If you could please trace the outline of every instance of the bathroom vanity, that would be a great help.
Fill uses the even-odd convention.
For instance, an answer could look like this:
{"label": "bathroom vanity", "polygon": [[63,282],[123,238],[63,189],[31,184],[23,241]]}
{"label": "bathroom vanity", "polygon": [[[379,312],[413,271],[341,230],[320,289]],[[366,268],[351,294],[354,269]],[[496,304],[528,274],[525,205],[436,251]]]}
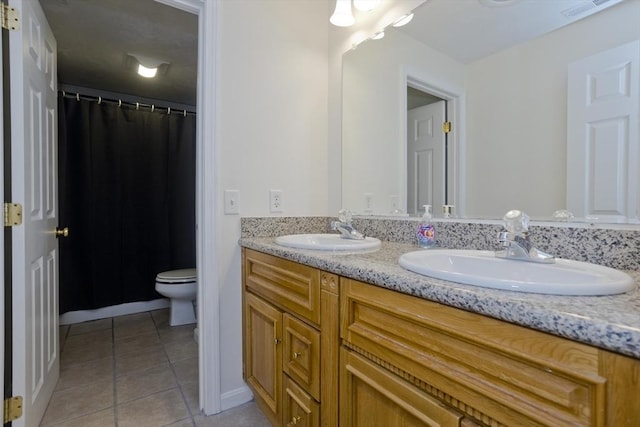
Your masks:
{"label": "bathroom vanity", "polygon": [[285,248],[274,244],[274,238],[242,238],[243,266],[244,376],[264,414],[277,426],[418,426],[526,426],[640,426],[640,291],[608,297],[563,297],[492,290],[431,279],[401,269],[397,262],[399,255],[416,249],[414,245],[384,242],[379,252],[349,255]]}

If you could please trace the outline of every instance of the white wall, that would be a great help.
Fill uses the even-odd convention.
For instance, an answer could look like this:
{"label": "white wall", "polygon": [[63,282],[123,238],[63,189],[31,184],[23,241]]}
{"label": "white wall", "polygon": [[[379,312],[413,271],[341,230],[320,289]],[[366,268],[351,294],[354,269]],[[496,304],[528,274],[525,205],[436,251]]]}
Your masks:
{"label": "white wall", "polygon": [[[240,216],[269,216],[269,189],[281,189],[284,193],[284,211],[283,216],[334,215],[339,208],[341,188],[340,167],[341,55],[348,49],[354,37],[373,34],[373,29],[411,9],[425,0],[383,0],[383,5],[375,12],[358,17],[358,24],[350,28],[338,28],[330,25],[328,19],[335,5],[334,0],[219,0],[218,16],[217,101],[217,159],[216,166],[218,211],[216,215],[216,236],[209,236],[216,241],[219,257],[221,376],[222,409],[244,385],[241,376],[241,274],[240,249],[237,243],[240,236]],[[239,205],[240,215],[223,215],[223,192],[226,188],[240,190]]]}
{"label": "white wall", "polygon": [[556,210],[566,207],[566,143],[567,67],[570,62],[636,39],[640,39],[640,1],[635,0],[625,2],[542,37],[470,64],[467,71],[467,217],[495,217],[496,213],[516,208],[521,209],[533,216],[549,216]]}
{"label": "white wall", "polygon": [[428,79],[429,83],[442,89],[457,88],[461,91],[464,86],[464,65],[408,36],[399,30],[390,29],[383,39],[368,41],[343,55],[343,147],[342,198],[344,207],[361,214],[365,213],[364,193],[373,194],[373,214],[388,214],[394,210],[389,196],[397,197],[400,209],[406,211],[406,74],[417,79]]}
{"label": "white wall", "polygon": [[209,236],[217,241],[219,258],[220,300],[221,391],[225,410],[225,397],[244,386],[241,376],[241,274],[240,249],[237,243],[240,236],[240,216],[223,214],[223,189],[240,190],[239,207],[241,216],[269,216],[269,189],[281,189],[284,193],[284,216],[327,215],[328,194],[327,186],[328,58],[328,9],[325,1],[309,0],[221,0],[219,8],[217,79],[217,157],[219,210],[217,214],[216,236]]}

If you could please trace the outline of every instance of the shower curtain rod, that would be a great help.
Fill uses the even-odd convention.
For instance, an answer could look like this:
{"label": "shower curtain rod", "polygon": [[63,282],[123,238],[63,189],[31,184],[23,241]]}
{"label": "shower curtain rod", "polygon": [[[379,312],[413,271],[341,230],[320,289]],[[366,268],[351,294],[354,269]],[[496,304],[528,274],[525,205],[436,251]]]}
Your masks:
{"label": "shower curtain rod", "polygon": [[104,102],[105,103],[116,104],[120,107],[125,106],[132,107],[138,110],[141,108],[146,108],[152,112],[157,111],[164,111],[168,114],[183,114],[184,116],[191,115],[196,115],[196,112],[184,109],[173,109],[170,107],[156,106],[153,104],[148,104],[137,102],[122,101],[121,99],[116,99],[104,98],[100,96],[86,95],[78,93],[68,93],[61,89],[62,96],[68,98],[74,98],[79,101],[81,99],[91,101],[95,101],[99,104]]}

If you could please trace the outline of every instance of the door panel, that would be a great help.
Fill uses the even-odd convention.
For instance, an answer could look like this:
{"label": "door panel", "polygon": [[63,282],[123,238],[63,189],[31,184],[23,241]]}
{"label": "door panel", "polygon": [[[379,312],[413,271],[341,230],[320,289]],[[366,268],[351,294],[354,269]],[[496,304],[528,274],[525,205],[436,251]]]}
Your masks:
{"label": "door panel", "polygon": [[638,222],[640,218],[640,170],[640,41],[635,41],[588,57],[569,64],[568,74],[567,147],[567,206],[576,216],[611,222]]}
{"label": "door panel", "polygon": [[445,135],[442,131],[442,124],[445,120],[445,101],[440,101],[435,103],[416,108],[408,111],[407,144],[407,213],[412,214],[420,213],[423,205],[431,205],[435,208],[444,205],[444,189]]}
{"label": "door panel", "polygon": [[23,205],[23,224],[13,228],[13,279],[12,283],[13,301],[13,395],[23,395],[23,417],[13,422],[13,426],[38,426],[49,401],[59,375],[58,320],[58,250],[54,231],[57,225],[57,190],[56,43],[37,0],[10,1],[10,6],[18,10],[21,21],[20,29],[10,32],[11,124],[12,201]]}

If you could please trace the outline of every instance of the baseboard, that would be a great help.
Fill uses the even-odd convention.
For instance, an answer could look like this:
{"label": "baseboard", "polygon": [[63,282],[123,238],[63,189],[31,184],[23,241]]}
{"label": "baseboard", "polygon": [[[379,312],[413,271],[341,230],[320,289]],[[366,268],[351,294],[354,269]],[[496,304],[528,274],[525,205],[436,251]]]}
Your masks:
{"label": "baseboard", "polygon": [[221,411],[224,411],[230,409],[248,402],[253,399],[253,395],[249,388],[246,385],[239,388],[222,394],[221,397]]}
{"label": "baseboard", "polygon": [[111,317],[137,313],[166,308],[169,308],[169,299],[164,298],[148,301],[128,303],[91,310],[83,310],[68,312],[59,316],[59,325],[67,325]]}

